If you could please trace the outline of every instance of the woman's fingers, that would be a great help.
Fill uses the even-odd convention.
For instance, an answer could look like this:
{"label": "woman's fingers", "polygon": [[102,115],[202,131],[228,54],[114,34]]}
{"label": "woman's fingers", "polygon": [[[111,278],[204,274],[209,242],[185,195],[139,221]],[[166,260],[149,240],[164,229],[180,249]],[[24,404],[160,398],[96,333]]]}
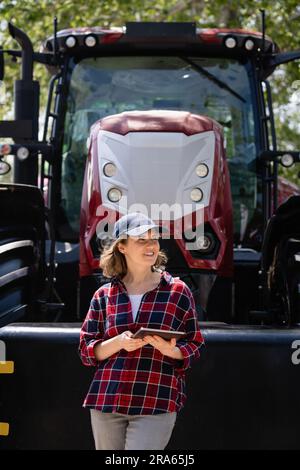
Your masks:
{"label": "woman's fingers", "polygon": [[167,341],[162,338],[162,337],[155,335],[152,337],[158,342],[162,342]]}
{"label": "woman's fingers", "polygon": [[132,339],[133,333],[129,331],[122,332],[122,336],[124,343],[124,348],[128,351],[133,351],[142,347],[148,344],[152,345],[155,348],[159,350],[163,353],[172,348],[176,345],[176,338],[169,339],[171,340],[166,340],[159,336],[155,335],[148,335],[141,339]]}
{"label": "woman's fingers", "polygon": [[124,332],[125,335],[129,337],[132,337],[133,335],[134,334],[130,331],[128,330]]}
{"label": "woman's fingers", "polygon": [[142,339],[132,339],[131,337],[127,337],[127,339],[130,349],[133,350],[140,348],[144,345],[144,343]]}

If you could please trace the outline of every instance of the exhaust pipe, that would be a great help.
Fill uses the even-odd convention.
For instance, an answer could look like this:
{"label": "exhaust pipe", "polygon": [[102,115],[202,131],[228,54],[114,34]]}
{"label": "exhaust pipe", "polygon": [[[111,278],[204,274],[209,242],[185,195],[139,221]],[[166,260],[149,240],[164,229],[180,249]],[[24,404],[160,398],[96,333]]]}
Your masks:
{"label": "exhaust pipe", "polygon": [[16,27],[11,23],[9,21],[8,26],[9,32],[13,39],[15,39],[22,48],[22,69],[21,80],[33,80],[33,53],[34,53],[32,44],[29,38],[23,31]]}
{"label": "exhaust pipe", "polygon": [[[18,42],[22,49],[22,60],[21,79],[15,81],[14,88],[14,102],[15,120],[26,120],[30,121],[32,130],[30,139],[20,138],[15,142],[19,144],[26,144],[29,140],[31,143],[38,142],[39,108],[39,82],[33,79],[33,59],[34,53],[32,44],[29,38],[23,31],[16,27],[11,22],[8,25],[10,35]],[[20,161],[15,155],[14,160],[14,183],[28,184],[37,186],[38,182],[38,161],[37,154],[30,153],[26,160]]]}

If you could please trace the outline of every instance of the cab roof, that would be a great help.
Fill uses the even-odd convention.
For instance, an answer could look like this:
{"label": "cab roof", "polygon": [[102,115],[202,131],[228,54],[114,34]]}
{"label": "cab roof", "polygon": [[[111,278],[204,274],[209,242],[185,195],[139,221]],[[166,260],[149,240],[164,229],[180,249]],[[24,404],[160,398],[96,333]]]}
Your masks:
{"label": "cab roof", "polygon": [[[93,50],[102,49],[106,45],[116,45],[142,47],[148,48],[150,47],[177,46],[184,45],[199,46],[208,50],[212,50],[220,48],[229,52],[233,51],[248,54],[259,53],[263,47],[265,52],[270,53],[278,52],[278,46],[267,35],[264,40],[261,32],[244,29],[234,28],[206,28],[202,29],[196,28],[195,23],[163,23],[141,22],[139,23],[128,23],[123,27],[114,27],[106,29],[99,26],[63,29],[57,33],[57,47],[59,51],[72,54],[90,52]],[[52,52],[54,48],[54,39],[52,35],[44,44],[44,50]]]}

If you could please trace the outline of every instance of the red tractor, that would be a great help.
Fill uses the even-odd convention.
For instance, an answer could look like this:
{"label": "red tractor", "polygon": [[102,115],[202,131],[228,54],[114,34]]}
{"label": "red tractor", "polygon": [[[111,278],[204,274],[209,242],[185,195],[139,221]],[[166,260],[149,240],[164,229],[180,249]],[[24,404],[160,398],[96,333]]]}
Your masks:
{"label": "red tractor", "polygon": [[150,110],[126,112],[104,118],[93,126],[91,134],[83,188],[80,245],[81,249],[80,270],[81,281],[94,287],[93,277],[99,270],[99,253],[105,243],[109,242],[109,236],[114,223],[120,215],[137,210],[150,214],[152,218],[160,221],[167,231],[160,242],[169,256],[169,266],[180,277],[190,279],[199,311],[199,318],[204,319],[205,299],[209,294],[208,273],[218,274],[219,279],[231,279],[233,275],[232,207],[229,174],[226,160],[221,126],[210,118],[183,111]]}
{"label": "red tractor", "polygon": [[[278,65],[300,58],[300,51],[281,53],[275,43],[264,34],[240,29],[197,29],[194,23],[127,23],[126,28],[106,30],[99,27],[57,30],[55,22],[54,33],[43,45],[42,52],[35,53],[27,34],[10,24],[10,33],[22,50],[0,51],[0,73],[4,76],[3,53],[22,59],[22,78],[15,81],[15,120],[0,122],[0,137],[12,137],[15,143],[1,145],[0,170],[3,174],[11,169],[5,155],[14,155],[14,183],[0,183],[0,327],[0,338],[9,345],[9,352],[16,364],[24,359],[17,344],[27,344],[23,370],[30,374],[31,358],[44,348],[58,368],[46,368],[53,380],[60,373],[62,387],[73,382],[73,357],[70,352],[78,339],[79,326],[86,313],[93,292],[106,282],[99,263],[102,247],[109,241],[112,223],[128,211],[145,212],[167,230],[160,243],[169,259],[166,269],[186,282],[193,292],[201,326],[216,359],[227,352],[235,369],[226,369],[226,359],[211,379],[204,362],[191,378],[193,418],[184,418],[185,424],[197,425],[197,408],[206,402],[208,411],[219,402],[209,387],[221,391],[217,377],[223,377],[222,387],[232,387],[236,402],[241,403],[243,412],[251,421],[251,398],[243,401],[241,397],[257,384],[254,395],[264,399],[267,388],[260,385],[271,372],[273,364],[268,354],[268,345],[274,348],[284,383],[293,383],[293,390],[300,386],[294,363],[290,363],[291,345],[300,333],[300,188],[277,176],[279,165],[290,166],[299,163],[299,152],[288,152],[277,148],[269,77]],[[3,399],[17,424],[14,438],[6,438],[7,448],[46,448],[37,426],[25,433],[20,420],[28,411],[12,412],[16,397],[7,383]],[[39,83],[33,80],[33,62],[45,64],[51,76],[42,140],[38,140],[39,104]],[[253,447],[279,445],[281,437],[270,409],[270,439],[254,433],[247,439]],[[252,361],[246,377],[231,374],[262,346],[265,367],[258,368]],[[232,425],[219,439],[219,448],[229,448],[233,440],[240,449],[242,444],[239,428]],[[207,414],[208,428],[201,445],[208,449],[214,447],[216,422]],[[46,435],[49,448],[70,447],[70,436],[62,423],[62,443]],[[185,436],[182,426],[170,446],[196,446],[195,438]],[[39,415],[44,412],[46,429],[65,416],[48,415],[41,400],[37,399]],[[292,436],[297,426],[291,407],[287,446],[297,446]],[[45,372],[27,385],[29,390],[45,386],[39,379]],[[56,362],[60,354],[66,358],[70,375]],[[90,446],[79,432],[72,442]],[[199,375],[207,385],[207,389],[199,390]],[[287,402],[292,391],[280,389]],[[29,391],[28,400],[22,410],[31,410]],[[80,405],[72,398],[70,408]],[[246,389],[238,395],[242,382]],[[275,376],[267,382],[272,387]],[[233,423],[238,414],[227,421]]]}

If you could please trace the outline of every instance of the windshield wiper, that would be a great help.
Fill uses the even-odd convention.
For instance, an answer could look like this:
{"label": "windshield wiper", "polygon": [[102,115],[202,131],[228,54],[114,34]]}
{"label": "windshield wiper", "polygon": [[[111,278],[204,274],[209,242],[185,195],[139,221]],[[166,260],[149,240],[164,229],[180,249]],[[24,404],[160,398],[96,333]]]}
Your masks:
{"label": "windshield wiper", "polygon": [[245,103],[246,103],[246,100],[240,95],[236,92],[228,85],[224,82],[219,79],[199,65],[193,61],[185,57],[180,57],[182,60],[189,64],[199,72],[211,81],[216,84],[221,88],[225,89],[241,101]]}

